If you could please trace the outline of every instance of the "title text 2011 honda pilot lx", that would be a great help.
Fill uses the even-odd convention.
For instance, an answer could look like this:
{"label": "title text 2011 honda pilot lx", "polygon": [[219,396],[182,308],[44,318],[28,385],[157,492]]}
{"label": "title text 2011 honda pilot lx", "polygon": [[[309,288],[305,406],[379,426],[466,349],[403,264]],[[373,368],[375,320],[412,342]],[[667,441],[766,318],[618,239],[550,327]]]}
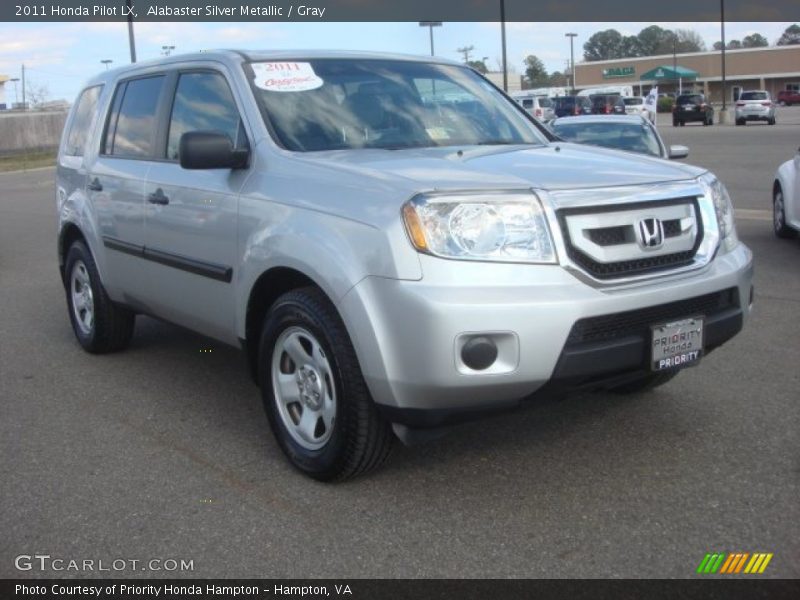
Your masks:
{"label": "title text 2011 honda pilot lx", "polygon": [[751,308],[752,253],[737,239],[730,197],[718,178],[702,169],[653,158],[557,141],[492,84],[467,67],[437,59],[343,53],[219,51],[172,57],[103,73],[87,83],[70,113],[60,148],[57,173],[58,253],[72,327],[81,345],[94,354],[120,350],[131,341],[136,314],[154,315],[243,349],[259,385],[273,432],[292,464],[312,477],[327,480],[363,473],[384,461],[395,435],[407,442],[466,417],[513,406],[539,390],[600,388],[628,392],[660,385],[739,332]]}

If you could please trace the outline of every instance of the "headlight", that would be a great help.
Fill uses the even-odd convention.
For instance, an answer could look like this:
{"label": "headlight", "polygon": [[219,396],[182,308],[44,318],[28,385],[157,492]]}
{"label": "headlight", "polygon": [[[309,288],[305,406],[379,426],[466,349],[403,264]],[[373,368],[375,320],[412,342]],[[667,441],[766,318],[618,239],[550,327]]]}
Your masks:
{"label": "headlight", "polygon": [[482,261],[537,263],[555,263],[556,259],[553,242],[540,201],[533,193],[497,193],[423,195],[415,197],[403,207],[403,217],[408,234],[417,250],[445,258]]}
{"label": "headlight", "polygon": [[726,251],[732,250],[738,243],[738,238],[735,225],[733,206],[729,195],[724,185],[713,175],[709,173],[700,178],[700,182],[706,189],[706,193],[712,199],[715,211],[722,245]]}

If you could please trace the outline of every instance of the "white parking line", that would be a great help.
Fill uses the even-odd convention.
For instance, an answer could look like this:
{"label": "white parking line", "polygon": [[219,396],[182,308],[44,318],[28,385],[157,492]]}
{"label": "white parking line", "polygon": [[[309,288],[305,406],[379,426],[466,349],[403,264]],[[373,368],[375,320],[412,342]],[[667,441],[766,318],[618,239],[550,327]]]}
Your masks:
{"label": "white parking line", "polygon": [[735,217],[739,219],[747,220],[768,221],[772,221],[773,218],[771,210],[751,209],[735,209]]}

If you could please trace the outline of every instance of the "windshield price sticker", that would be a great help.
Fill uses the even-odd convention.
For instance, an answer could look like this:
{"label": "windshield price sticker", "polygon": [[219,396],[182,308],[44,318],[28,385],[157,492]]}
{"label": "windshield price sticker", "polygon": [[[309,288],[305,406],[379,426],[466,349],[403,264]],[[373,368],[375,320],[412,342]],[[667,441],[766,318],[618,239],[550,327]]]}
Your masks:
{"label": "windshield price sticker", "polygon": [[276,92],[292,92],[312,90],[321,87],[325,82],[316,75],[310,63],[304,62],[260,62],[252,64],[255,85],[260,89]]}

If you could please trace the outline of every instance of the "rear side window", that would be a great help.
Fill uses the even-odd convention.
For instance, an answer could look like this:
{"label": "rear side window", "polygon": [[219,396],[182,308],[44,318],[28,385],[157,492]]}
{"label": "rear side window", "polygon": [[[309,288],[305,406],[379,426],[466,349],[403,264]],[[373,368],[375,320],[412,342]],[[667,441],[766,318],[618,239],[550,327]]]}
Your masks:
{"label": "rear side window", "polygon": [[65,154],[72,156],[83,156],[89,131],[92,127],[96,113],[98,99],[103,86],[94,86],[84,90],[79,97],[68,135],[65,150]]}
{"label": "rear side window", "polygon": [[113,156],[138,158],[152,156],[156,135],[157,108],[165,79],[164,75],[127,81],[117,88],[112,113],[107,132],[105,147],[105,153]]}
{"label": "rear side window", "polygon": [[241,147],[245,140],[239,140],[240,134],[240,116],[234,98],[225,78],[219,73],[205,72],[181,73],[178,83],[170,121],[167,148],[167,159],[178,159],[179,140],[183,133],[200,130],[226,133],[236,147]]}
{"label": "rear side window", "polygon": [[548,108],[552,107],[552,103],[549,98],[545,97],[541,97],[537,100],[539,100],[539,104],[541,107]]}

